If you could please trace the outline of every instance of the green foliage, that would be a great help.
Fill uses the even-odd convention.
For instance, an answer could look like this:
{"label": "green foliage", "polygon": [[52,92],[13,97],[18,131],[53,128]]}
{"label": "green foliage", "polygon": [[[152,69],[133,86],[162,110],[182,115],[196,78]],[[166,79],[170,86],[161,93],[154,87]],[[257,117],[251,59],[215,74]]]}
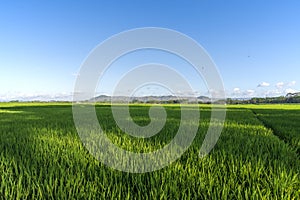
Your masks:
{"label": "green foliage", "polygon": [[254,111],[257,115],[257,116],[265,125],[266,126],[272,129],[277,136],[282,139],[287,143],[291,145],[300,156],[300,131],[299,127],[300,111],[299,109],[291,110],[281,110],[259,109],[255,109]]}
{"label": "green foliage", "polygon": [[228,98],[226,102],[228,104],[276,104],[293,103],[300,103],[300,96],[290,97],[285,97],[282,96],[278,97],[271,97],[261,98],[255,97],[250,99],[244,100],[234,99]]}
{"label": "green foliage", "polygon": [[[286,109],[279,107],[256,107],[251,105],[247,107],[229,106],[227,112],[227,117],[223,132],[216,146],[209,155],[201,159],[198,155],[200,147],[209,125],[210,117],[210,107],[201,105],[201,118],[198,133],[191,147],[185,152],[181,158],[162,170],[143,174],[132,174],[114,170],[97,161],[90,155],[82,144],[78,136],[73,122],[71,105],[66,103],[62,104],[30,103],[1,103],[0,110],[0,199],[300,199],[300,164],[299,157],[292,143],[293,139],[283,140],[274,135],[272,129],[268,128],[261,122],[260,118],[286,137],[296,137],[300,124],[296,123],[300,109],[298,105],[291,109]],[[166,125],[160,133],[148,139],[134,138],[118,129],[112,115],[110,105],[97,105],[96,109],[99,121],[109,138],[117,145],[125,149],[137,152],[148,152],[160,148],[169,142],[175,135],[180,122],[180,108],[175,105],[164,105],[168,115]],[[130,111],[134,121],[141,125],[146,125],[150,120],[148,114],[149,106],[133,105]],[[194,109],[191,105],[183,109]]]}

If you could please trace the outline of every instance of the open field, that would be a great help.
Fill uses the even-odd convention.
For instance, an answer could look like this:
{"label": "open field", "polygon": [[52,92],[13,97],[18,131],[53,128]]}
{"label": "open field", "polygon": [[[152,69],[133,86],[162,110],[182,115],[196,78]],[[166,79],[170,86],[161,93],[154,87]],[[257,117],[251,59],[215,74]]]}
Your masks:
{"label": "open field", "polygon": [[[226,122],[221,136],[213,151],[206,157],[200,159],[198,155],[201,144],[208,128],[210,117],[210,107],[206,105],[200,105],[200,123],[197,135],[191,147],[175,162],[161,170],[143,174],[134,174],[117,171],[106,166],[95,159],[90,155],[82,144],[77,134],[73,120],[71,103],[0,103],[0,199],[105,199],[252,199],[300,199],[300,125],[299,121],[300,113],[300,105],[228,105]],[[168,117],[166,124],[160,133],[148,139],[140,139],[131,137],[119,130],[114,121],[109,105],[97,105],[96,109],[99,121],[108,137],[117,145],[125,149],[136,152],[149,152],[160,148],[169,142],[175,135],[180,121],[180,111],[176,105],[169,105],[165,106]],[[148,111],[150,106],[133,105],[130,110],[134,121],[141,125],[145,125],[149,122]],[[183,109],[190,109],[194,107],[187,107]]]}

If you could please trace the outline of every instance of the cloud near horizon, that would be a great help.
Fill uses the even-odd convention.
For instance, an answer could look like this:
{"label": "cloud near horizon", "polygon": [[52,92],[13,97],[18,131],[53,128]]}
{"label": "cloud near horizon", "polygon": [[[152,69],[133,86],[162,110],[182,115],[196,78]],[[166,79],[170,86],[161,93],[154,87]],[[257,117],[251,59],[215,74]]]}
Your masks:
{"label": "cloud near horizon", "polygon": [[287,84],[289,87],[294,86],[296,85],[296,81],[293,81]]}
{"label": "cloud near horizon", "polygon": [[72,93],[68,93],[64,92],[60,93],[43,93],[39,92],[35,93],[31,93],[13,92],[7,92],[9,93],[1,94],[0,95],[0,102],[13,101],[55,101],[70,101],[74,98],[73,97]]}
{"label": "cloud near horizon", "polygon": [[235,93],[240,93],[240,88],[234,88],[233,91]]}
{"label": "cloud near horizon", "polygon": [[259,86],[256,87],[266,87],[270,86],[270,83],[266,82],[263,82],[257,85]]}
{"label": "cloud near horizon", "polygon": [[280,89],[281,88],[285,85],[284,82],[278,82],[276,85],[276,87]]}
{"label": "cloud near horizon", "polygon": [[281,81],[274,84],[274,85],[267,82],[262,82],[258,84],[256,88],[248,89],[241,89],[240,87],[236,87],[227,93],[231,95],[227,95],[234,98],[243,98],[262,97],[268,97],[281,96],[285,96],[289,93],[296,93],[300,91],[296,88],[295,89],[296,81],[286,82]]}
{"label": "cloud near horizon", "polygon": [[287,88],[289,89],[285,89],[285,92],[286,94],[291,93],[295,93],[300,92],[296,90],[291,88]]}
{"label": "cloud near horizon", "polygon": [[[295,93],[300,92],[299,88],[295,88],[296,81],[286,82],[281,81],[274,84],[272,84],[265,82],[260,83],[256,88],[247,89],[247,88],[243,89],[239,87],[235,87],[231,90],[227,90],[226,97],[231,98],[242,98],[263,97],[284,96],[290,93]],[[44,92],[33,92],[29,93],[19,92],[8,92],[4,93],[0,93],[0,102],[13,101],[17,100],[20,101],[72,101],[73,97],[73,92],[50,93]],[[200,96],[198,95],[208,96],[212,95],[208,92],[194,91],[194,93],[189,93],[177,91],[178,95],[187,96],[193,95]],[[163,96],[166,93],[151,93],[151,91],[145,90],[142,96],[153,95],[155,94],[159,96],[159,95]],[[107,93],[108,97],[111,94]],[[216,91],[214,94],[217,95]],[[169,93],[165,95],[170,95]]]}

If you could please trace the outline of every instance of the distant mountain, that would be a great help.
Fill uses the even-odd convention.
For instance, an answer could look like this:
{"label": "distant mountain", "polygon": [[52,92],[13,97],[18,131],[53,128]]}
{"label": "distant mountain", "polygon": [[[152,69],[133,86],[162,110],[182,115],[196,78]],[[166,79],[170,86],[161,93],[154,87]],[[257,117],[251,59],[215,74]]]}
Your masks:
{"label": "distant mountain", "polygon": [[[128,103],[126,102],[133,103],[212,103],[212,101],[209,97],[205,96],[198,96],[197,98],[189,96],[182,96],[178,97],[170,95],[162,96],[147,96],[137,97],[117,96],[113,96],[101,95],[89,100],[95,102],[105,102],[110,103],[108,102],[119,103]],[[275,97],[270,97],[262,98],[264,97],[244,98],[228,98],[226,101],[227,104],[246,104],[279,103],[300,103],[300,92],[296,93],[289,93],[285,96]],[[225,103],[221,100],[217,100],[213,103]]]}
{"label": "distant mountain", "polygon": [[205,96],[201,96],[197,97],[198,98],[188,96],[178,97],[170,95],[164,96],[147,96],[137,97],[117,96],[113,96],[101,95],[91,99],[90,101],[97,102],[130,102],[153,103],[157,102],[162,103],[197,103],[195,102],[202,103],[206,103],[211,102],[210,98]]}

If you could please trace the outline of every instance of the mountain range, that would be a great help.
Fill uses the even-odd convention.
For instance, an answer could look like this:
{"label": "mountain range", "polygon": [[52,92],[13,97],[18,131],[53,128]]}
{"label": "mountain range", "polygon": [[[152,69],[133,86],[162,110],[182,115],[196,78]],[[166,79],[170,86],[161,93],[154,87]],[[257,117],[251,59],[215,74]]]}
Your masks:
{"label": "mountain range", "polygon": [[191,103],[195,102],[202,103],[206,103],[211,102],[211,99],[208,97],[204,96],[192,97],[186,96],[182,96],[178,97],[170,95],[164,96],[145,96],[137,97],[117,96],[113,96],[101,95],[91,99],[90,101],[97,102],[134,102],[149,103],[153,102],[172,103],[184,103],[182,102]]}

